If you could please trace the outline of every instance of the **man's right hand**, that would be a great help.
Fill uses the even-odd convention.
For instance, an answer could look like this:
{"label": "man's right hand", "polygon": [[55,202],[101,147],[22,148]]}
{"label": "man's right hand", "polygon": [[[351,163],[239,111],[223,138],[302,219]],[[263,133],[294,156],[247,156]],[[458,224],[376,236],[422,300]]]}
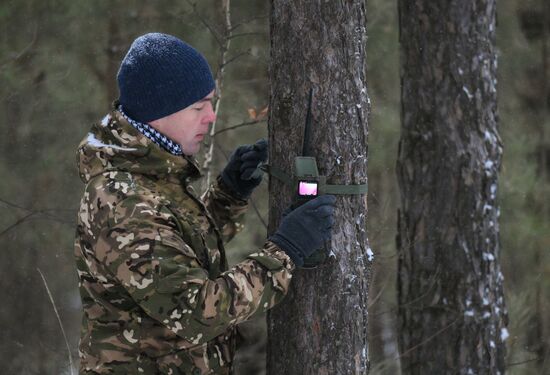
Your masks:
{"label": "man's right hand", "polygon": [[269,239],[286,252],[297,266],[302,266],[305,259],[316,250],[323,246],[324,242],[331,238],[331,232],[334,221],[333,217],[336,199],[335,195],[322,195],[304,204],[287,214],[283,219],[278,229]]}

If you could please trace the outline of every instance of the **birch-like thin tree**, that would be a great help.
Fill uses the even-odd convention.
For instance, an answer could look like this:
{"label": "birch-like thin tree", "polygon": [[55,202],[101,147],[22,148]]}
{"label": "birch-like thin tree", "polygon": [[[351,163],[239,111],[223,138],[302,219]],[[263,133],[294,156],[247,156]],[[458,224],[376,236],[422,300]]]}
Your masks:
{"label": "birch-like thin tree", "polygon": [[498,130],[496,73],[497,59],[495,44],[496,0],[433,1],[427,0],[399,0],[402,96],[402,127],[397,166],[402,206],[399,212],[397,245],[399,253],[398,282],[399,320],[399,344],[403,374],[503,374],[505,369],[506,309],[503,297],[503,280],[499,263],[500,254],[497,191],[502,148]]}
{"label": "birch-like thin tree", "polygon": [[[366,15],[364,0],[341,1],[273,0],[271,7],[270,105],[269,124],[270,164],[288,172],[293,170],[294,157],[301,154],[309,91],[313,88],[311,143],[312,153],[317,159],[320,172],[330,184],[365,184],[367,180],[367,141],[369,104],[366,79]],[[289,293],[282,303],[268,313],[267,374],[366,374],[368,369],[367,321],[368,273],[373,256],[368,244],[366,229],[367,195],[340,195],[337,199],[336,222],[334,226],[331,247],[334,255],[327,264],[312,270],[296,270]],[[281,214],[293,199],[292,188],[273,177],[270,181],[270,210],[269,233],[277,228]]]}

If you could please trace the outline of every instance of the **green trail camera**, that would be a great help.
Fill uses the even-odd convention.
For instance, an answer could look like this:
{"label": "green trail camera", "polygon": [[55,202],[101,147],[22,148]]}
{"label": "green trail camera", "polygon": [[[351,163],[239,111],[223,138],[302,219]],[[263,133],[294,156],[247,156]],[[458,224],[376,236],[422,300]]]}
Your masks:
{"label": "green trail camera", "polygon": [[326,180],[325,176],[319,176],[316,160],[314,157],[299,156],[295,158],[294,173],[294,190],[295,200],[292,205],[295,208],[308,201],[322,194],[322,187]]}

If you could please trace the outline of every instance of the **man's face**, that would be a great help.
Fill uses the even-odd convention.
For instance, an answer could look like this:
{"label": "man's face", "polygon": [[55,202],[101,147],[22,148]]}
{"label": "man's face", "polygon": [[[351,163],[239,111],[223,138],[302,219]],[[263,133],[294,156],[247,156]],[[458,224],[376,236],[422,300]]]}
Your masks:
{"label": "man's face", "polygon": [[194,155],[199,151],[204,135],[208,133],[210,124],[214,122],[216,118],[211,101],[214,95],[214,90],[207,96],[184,109],[162,118],[150,122],[149,124],[161,133],[180,145],[185,155]]}

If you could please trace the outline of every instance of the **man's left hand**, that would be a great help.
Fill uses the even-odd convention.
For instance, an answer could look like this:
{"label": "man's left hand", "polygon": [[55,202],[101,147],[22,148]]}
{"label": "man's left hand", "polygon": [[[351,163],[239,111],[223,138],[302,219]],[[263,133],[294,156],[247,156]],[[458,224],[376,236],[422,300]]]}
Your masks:
{"label": "man's left hand", "polygon": [[221,174],[223,182],[241,199],[248,199],[255,188],[261,183],[262,177],[262,172],[258,173],[260,164],[266,161],[268,156],[267,140],[262,138],[253,145],[243,145],[238,147],[232,154],[228,163]]}

